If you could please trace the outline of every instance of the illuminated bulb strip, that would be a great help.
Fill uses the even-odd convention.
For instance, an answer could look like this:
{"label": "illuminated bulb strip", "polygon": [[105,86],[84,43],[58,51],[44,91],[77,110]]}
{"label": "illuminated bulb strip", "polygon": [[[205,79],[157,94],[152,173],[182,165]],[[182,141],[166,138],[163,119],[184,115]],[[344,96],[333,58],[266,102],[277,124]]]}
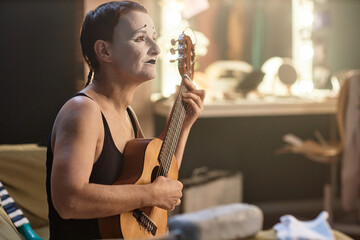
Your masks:
{"label": "illuminated bulb strip", "polygon": [[313,90],[313,86],[312,82],[313,78],[313,63],[314,51],[311,33],[312,33],[313,24],[314,20],[314,4],[313,0],[292,0],[292,4],[293,12],[292,11],[293,19],[293,63],[295,68],[298,73],[299,77],[299,82],[293,86],[291,90],[293,94],[308,94]]}

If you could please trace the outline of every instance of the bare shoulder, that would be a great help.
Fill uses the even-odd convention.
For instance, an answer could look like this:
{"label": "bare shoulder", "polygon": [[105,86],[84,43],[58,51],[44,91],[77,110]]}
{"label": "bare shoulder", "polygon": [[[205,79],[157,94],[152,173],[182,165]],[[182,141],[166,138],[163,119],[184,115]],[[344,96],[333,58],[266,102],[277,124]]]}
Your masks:
{"label": "bare shoulder", "polygon": [[90,130],[92,131],[92,136],[96,136],[96,132],[102,127],[101,120],[101,112],[99,107],[96,102],[86,97],[77,96],[72,98],[65,103],[59,112],[56,118],[53,129],[53,140],[60,135],[69,137],[73,136],[76,137],[76,136],[80,137]]}

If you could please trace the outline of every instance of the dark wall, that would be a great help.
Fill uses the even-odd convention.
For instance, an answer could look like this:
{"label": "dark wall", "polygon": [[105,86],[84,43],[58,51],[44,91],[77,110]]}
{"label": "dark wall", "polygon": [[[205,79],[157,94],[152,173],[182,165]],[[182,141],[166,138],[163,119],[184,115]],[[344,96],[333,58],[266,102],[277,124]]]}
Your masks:
{"label": "dark wall", "polygon": [[[301,155],[293,154],[275,155],[276,150],[282,148],[285,144],[282,138],[284,134],[292,133],[302,139],[314,139],[314,131],[319,130],[326,140],[333,138],[332,134],[335,124],[335,116],[331,114],[321,114],[317,115],[262,116],[246,117],[199,118],[193,126],[186,146],[180,171],[179,178],[189,178],[195,168],[206,166],[210,169],[221,169],[241,171],[243,175],[243,196],[245,202],[252,203],[306,199],[322,199],[323,187],[329,171],[328,166],[312,161]],[[155,114],[157,136],[164,129],[166,122],[164,117]]]}
{"label": "dark wall", "polygon": [[329,1],[330,25],[328,43],[328,64],[332,72],[340,71],[346,69],[360,69],[360,47],[359,49],[360,35],[359,25],[360,17],[360,0],[348,0],[346,1]]}
{"label": "dark wall", "polygon": [[358,47],[360,40],[360,32],[358,24],[360,20],[360,0],[349,0],[337,1],[316,1],[315,8],[316,16],[316,20],[314,25],[313,38],[315,50],[315,55],[314,62],[315,70],[325,68],[330,70],[330,73],[338,73],[338,72],[350,69],[360,69],[360,48]]}
{"label": "dark wall", "polygon": [[0,1],[0,107],[0,144],[43,142],[46,140],[57,112],[66,99],[74,93],[76,81],[83,78],[83,68],[78,37],[83,14],[83,1],[40,1],[12,1]]}

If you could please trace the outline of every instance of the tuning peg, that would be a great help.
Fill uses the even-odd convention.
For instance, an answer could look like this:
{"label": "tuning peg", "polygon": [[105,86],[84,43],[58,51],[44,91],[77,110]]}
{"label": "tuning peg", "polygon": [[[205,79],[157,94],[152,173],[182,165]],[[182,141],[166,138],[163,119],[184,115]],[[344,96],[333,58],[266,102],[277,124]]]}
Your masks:
{"label": "tuning peg", "polygon": [[181,55],[184,51],[183,52],[184,48],[183,46],[180,46],[176,49],[172,48],[171,47],[170,52],[173,56],[176,52],[176,51],[180,51],[179,52]]}
{"label": "tuning peg", "polygon": [[171,44],[174,46],[176,43],[177,42],[180,40],[171,39]]}
{"label": "tuning peg", "polygon": [[172,63],[176,61],[181,61],[183,59],[183,55],[182,55],[176,59],[170,59],[169,61]]}

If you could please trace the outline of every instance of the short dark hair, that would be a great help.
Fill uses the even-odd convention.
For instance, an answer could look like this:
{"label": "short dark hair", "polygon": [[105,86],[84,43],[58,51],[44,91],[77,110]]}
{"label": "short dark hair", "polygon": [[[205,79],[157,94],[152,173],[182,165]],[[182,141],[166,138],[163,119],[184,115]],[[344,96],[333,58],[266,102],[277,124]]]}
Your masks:
{"label": "short dark hair", "polygon": [[96,41],[100,39],[105,41],[112,42],[113,38],[114,29],[118,23],[120,17],[125,14],[132,10],[148,13],[145,7],[138,3],[129,1],[114,1],[112,2],[105,3],[99,6],[94,10],[88,12],[83,22],[80,36],[80,40],[82,51],[83,56],[90,69],[86,86],[91,82],[92,75],[99,67],[99,63],[96,57],[94,49],[94,45]]}

